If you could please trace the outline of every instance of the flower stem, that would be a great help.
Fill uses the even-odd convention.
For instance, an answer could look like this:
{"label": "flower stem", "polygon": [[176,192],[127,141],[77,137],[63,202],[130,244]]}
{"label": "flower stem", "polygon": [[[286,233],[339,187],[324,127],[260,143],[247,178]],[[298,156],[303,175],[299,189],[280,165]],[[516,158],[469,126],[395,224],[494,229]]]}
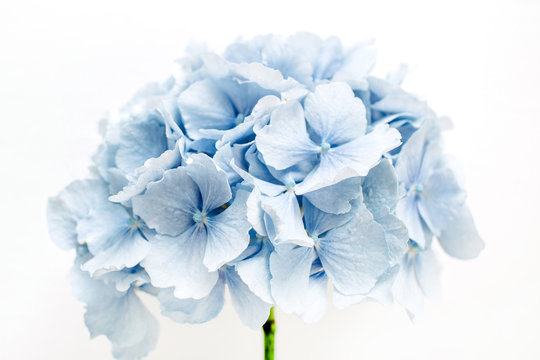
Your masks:
{"label": "flower stem", "polygon": [[264,360],[274,360],[274,343],[276,327],[275,323],[274,312],[274,308],[272,307],[268,318],[262,328],[264,335]]}

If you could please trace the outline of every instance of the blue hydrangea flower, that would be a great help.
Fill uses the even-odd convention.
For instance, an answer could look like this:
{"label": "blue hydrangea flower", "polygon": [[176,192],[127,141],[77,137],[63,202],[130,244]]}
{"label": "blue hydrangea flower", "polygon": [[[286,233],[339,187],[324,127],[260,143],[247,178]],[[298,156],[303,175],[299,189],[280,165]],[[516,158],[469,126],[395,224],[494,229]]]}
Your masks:
{"label": "blue hydrangea flower", "polygon": [[192,155],[192,162],[186,166],[166,171],[161,180],[148,184],[146,192],[133,198],[132,202],[135,214],[139,215],[149,227],[155,229],[159,235],[152,239],[150,252],[142,264],[150,275],[155,286],[162,287],[175,287],[174,295],[180,298],[200,298],[208,295],[218,279],[217,271],[221,266],[237,257],[249,244],[249,224],[246,217],[245,204],[247,193],[241,190],[237,191],[234,200],[228,208],[224,206],[231,200],[232,194],[225,172],[217,169],[213,161],[207,155]]}
{"label": "blue hydrangea flower", "polygon": [[263,325],[273,305],[310,322],[322,318],[327,306],[327,287],[332,284],[334,305],[341,308],[371,299],[387,305],[397,300],[413,318],[421,312],[425,297],[438,297],[438,265],[431,241],[434,236],[448,255],[465,260],[477,256],[484,246],[465,201],[465,192],[443,152],[441,121],[427,103],[400,87],[405,74],[405,66],[383,79],[370,75],[376,56],[371,41],[345,48],[335,36],[324,40],[313,34],[301,33],[287,37],[268,35],[234,42],[221,57],[202,46],[191,46],[168,81],[147,86],[100,124],[103,141],[93,158],[88,179],[74,181],[49,201],[47,216],[52,239],[60,247],[77,251],[71,278],[75,296],[86,304],[85,320],[92,336],[105,335],[111,342],[114,357],[121,359],[142,359],[157,345],[158,323],[141,302],[139,295],[142,291],[159,299],[162,314],[180,323],[202,323],[217,317],[223,306],[226,286],[239,319],[253,330]]}
{"label": "blue hydrangea flower", "polygon": [[366,134],[365,108],[361,100],[355,97],[350,87],[342,83],[332,83],[319,86],[305,98],[304,109],[297,101],[274,111],[269,125],[258,132],[256,139],[256,144],[263,157],[266,164],[278,170],[282,170],[296,165],[303,161],[316,161],[315,167],[296,188],[296,193],[301,194],[332,185],[351,177],[367,175],[368,171],[379,161],[382,155],[400,144],[400,133],[384,124]]}

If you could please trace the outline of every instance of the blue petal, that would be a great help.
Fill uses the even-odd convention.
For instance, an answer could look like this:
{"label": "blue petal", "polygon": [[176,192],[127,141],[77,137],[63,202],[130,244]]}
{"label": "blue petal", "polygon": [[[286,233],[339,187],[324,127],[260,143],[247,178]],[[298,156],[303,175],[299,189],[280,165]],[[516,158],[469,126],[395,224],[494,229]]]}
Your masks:
{"label": "blue petal", "polygon": [[134,267],[148,254],[150,246],[139,230],[135,219],[131,217],[123,206],[109,203],[97,209],[93,209],[88,216],[77,224],[77,230],[80,238],[86,242],[90,251],[95,256],[81,267],[84,271],[88,271],[92,274],[98,270],[120,270],[127,267]]}
{"label": "blue petal", "polygon": [[354,218],[343,226],[330,230],[325,236],[321,237],[317,252],[328,276],[337,290],[346,295],[366,293],[374,287],[378,279],[390,266],[390,262],[383,228],[375,222],[371,214],[363,204],[358,204],[354,212]]}
{"label": "blue petal", "polygon": [[322,188],[313,192],[309,192],[303,195],[304,198],[309,200],[314,205],[322,211],[335,214],[340,214],[348,212],[351,208],[350,201],[361,196],[361,187],[360,185],[362,181],[360,177],[354,177],[342,181],[336,184]]}
{"label": "blue petal", "polygon": [[398,131],[390,128],[386,125],[376,126],[373,131],[350,142],[330,149],[327,153],[321,155],[320,163],[296,188],[296,194],[302,194],[335,184],[343,180],[353,177],[367,175],[370,169],[376,165],[380,160],[382,155],[400,144],[400,135]]}
{"label": "blue petal", "polygon": [[353,91],[346,83],[331,83],[317,86],[314,92],[308,95],[305,100],[304,106],[306,119],[311,129],[317,134],[321,144],[324,142],[334,145],[339,145],[353,140],[361,136],[365,133],[367,123],[366,118],[365,108],[361,100],[355,97]]}
{"label": "blue petal", "polygon": [[300,315],[303,320],[308,323],[313,323],[319,321],[323,316],[327,307],[328,276],[322,271],[318,273],[311,275],[309,279],[309,284],[307,296],[306,306],[304,310]]}
{"label": "blue petal", "polygon": [[374,48],[368,44],[360,44],[348,52],[345,57],[341,66],[333,76],[331,81],[345,81],[355,90],[367,90],[368,84],[366,77],[375,65],[376,59],[376,52]]}
{"label": "blue petal", "polygon": [[271,287],[272,295],[276,303],[284,312],[300,314],[304,312],[307,300],[307,295],[309,291],[309,280],[312,264],[316,257],[315,250],[311,247],[296,246],[289,244],[282,244],[270,255],[270,267],[272,276],[271,283]]}
{"label": "blue petal", "polygon": [[209,272],[203,261],[206,244],[206,232],[203,226],[194,226],[177,237],[161,236],[157,236],[150,241],[151,247],[150,251],[148,255],[141,264],[147,271],[151,279],[153,285],[162,288],[171,287],[175,287],[174,293],[177,298],[192,298],[199,299],[208,295],[218,280],[218,272]]}
{"label": "blue petal", "polygon": [[402,198],[398,203],[396,209],[396,213],[399,219],[403,221],[406,226],[408,230],[409,237],[413,240],[422,248],[424,248],[427,242],[425,235],[425,226],[422,220],[418,211],[417,204],[417,196],[413,193],[409,193],[406,197]]}
{"label": "blue petal", "polygon": [[157,158],[151,158],[145,161],[144,165],[135,171],[136,181],[128,185],[114,195],[109,198],[112,202],[125,202],[131,199],[133,196],[141,194],[145,189],[148,183],[159,180],[163,175],[163,173],[167,170],[180,166],[182,162],[181,150],[179,148],[180,144],[178,142],[176,146],[173,150],[168,150],[164,152]]}
{"label": "blue petal", "polygon": [[264,211],[272,221],[273,227],[275,234],[269,238],[276,244],[287,242],[293,243],[298,245],[309,246],[313,245],[313,241],[307,235],[302,220],[302,216],[296,195],[291,191],[287,191],[279,195],[273,197],[262,195],[260,196],[261,206]]}
{"label": "blue petal", "polygon": [[132,285],[138,285],[142,286],[147,285],[150,281],[149,277],[145,270],[141,266],[137,265],[137,266],[130,268],[126,268],[120,271],[111,271],[94,277],[98,278],[103,281],[107,284],[114,284],[115,288],[119,291],[123,292],[128,290]]}
{"label": "blue petal", "polygon": [[467,206],[464,206],[459,212],[459,214],[448,223],[446,228],[441,233],[438,239],[441,246],[449,255],[461,259],[470,259],[478,256],[484,247],[485,246],[476,229],[471,213]]}
{"label": "blue petal", "polygon": [[459,185],[454,175],[450,169],[445,168],[434,171],[425,184],[423,192],[419,199],[417,204],[419,212],[431,231],[438,236],[442,230],[446,228],[450,220],[458,215],[464,204],[466,195]]}
{"label": "blue petal", "polygon": [[410,317],[413,318],[423,312],[424,304],[424,295],[417,281],[414,260],[414,256],[406,254],[401,264],[400,271],[397,276],[393,288],[393,292],[395,300],[406,309]]}
{"label": "blue petal", "polygon": [[364,198],[366,205],[375,218],[388,212],[394,209],[399,199],[398,188],[398,179],[393,167],[388,159],[383,159],[376,167],[372,168],[362,182],[362,187]]}
{"label": "blue petal", "polygon": [[218,129],[223,130],[228,129],[234,126],[236,117],[236,112],[233,104],[228,96],[210,80],[207,79],[196,82],[183,92],[178,99],[179,106],[186,131],[189,136],[194,139],[199,139],[203,137],[199,129]]}
{"label": "blue petal", "polygon": [[53,242],[62,249],[67,250],[76,247],[78,243],[76,228],[78,221],[87,216],[90,210],[98,207],[107,202],[108,193],[106,184],[102,180],[94,179],[74,181],[64,189],[55,197],[49,199],[47,210],[47,217],[50,235]]}
{"label": "blue petal", "polygon": [[439,264],[432,249],[426,249],[415,254],[415,271],[418,284],[426,296],[432,300],[437,301],[441,299],[441,289],[439,279]]}
{"label": "blue petal", "polygon": [[303,203],[304,220],[307,232],[311,235],[318,236],[334,228],[341,226],[350,221],[354,214],[352,213],[340,214],[342,215],[327,213],[322,211],[316,207],[308,200],[304,198]]}
{"label": "blue petal", "polygon": [[244,251],[249,244],[249,231],[251,227],[247,219],[247,209],[246,202],[249,195],[248,191],[238,190],[232,204],[227,209],[215,216],[208,218],[206,224],[207,240],[204,258],[203,262],[210,271],[214,271],[218,269],[227,262],[234,259]]}
{"label": "blue petal", "polygon": [[92,279],[85,273],[75,268],[71,275],[71,280],[74,292],[80,300],[86,303],[85,321],[92,337],[104,335],[111,341],[114,358],[127,360],[134,359],[141,359],[154,349],[157,343],[158,331],[158,322],[146,308],[138,297],[134,289],[119,293],[112,285],[107,285],[101,281]]}
{"label": "blue petal", "polygon": [[194,224],[193,215],[199,208],[199,189],[197,185],[188,174],[185,167],[165,171],[162,179],[156,182],[148,183],[146,193],[132,198],[133,212],[141,217],[149,227],[155,229],[158,233],[167,235],[176,236],[184,232]]}
{"label": "blue petal", "polygon": [[223,171],[217,168],[215,162],[205,154],[195,154],[190,157],[194,160],[185,168],[188,174],[198,186],[203,206],[198,209],[207,213],[225,204],[231,199],[232,195],[227,178],[227,174]]}
{"label": "blue petal", "polygon": [[263,301],[250,290],[248,286],[244,283],[234,267],[229,267],[225,268],[226,277],[233,305],[242,322],[247,326],[255,330],[259,329],[265,322],[268,317],[271,305]]}
{"label": "blue petal", "polygon": [[201,299],[179,299],[174,296],[174,290],[171,288],[161,290],[158,295],[161,307],[162,314],[177,322],[182,323],[198,324],[206,322],[216,317],[222,310],[224,303],[224,292],[225,286],[224,275],[220,275],[220,278],[208,296]]}
{"label": "blue petal", "polygon": [[273,247],[268,239],[264,239],[256,245],[259,247],[255,253],[248,257],[240,261],[235,264],[238,274],[244,283],[248,286],[250,290],[262,300],[267,303],[273,303],[270,286],[270,279],[271,279],[269,258]]}
{"label": "blue petal", "polygon": [[319,152],[319,148],[312,142],[308,135],[303,111],[301,106],[297,101],[292,101],[277,108],[272,114],[270,124],[258,132],[256,139],[256,143],[257,147],[262,154],[264,158],[265,163],[279,170],[288,168],[304,160],[308,160],[313,157]]}
{"label": "blue petal", "polygon": [[394,298],[392,291],[392,288],[400,268],[399,265],[395,265],[390,268],[378,279],[376,284],[372,290],[366,295],[343,295],[338,291],[334,291],[333,304],[339,309],[343,309],[351,305],[358,304],[367,300],[374,300],[385,306],[391,306],[393,302]]}
{"label": "blue petal", "polygon": [[165,126],[153,121],[151,122],[130,122],[118,129],[120,133],[119,137],[118,148],[115,158],[115,162],[118,167],[127,174],[133,173],[138,167],[142,166],[147,159],[158,157],[168,148],[167,140],[165,134]]}

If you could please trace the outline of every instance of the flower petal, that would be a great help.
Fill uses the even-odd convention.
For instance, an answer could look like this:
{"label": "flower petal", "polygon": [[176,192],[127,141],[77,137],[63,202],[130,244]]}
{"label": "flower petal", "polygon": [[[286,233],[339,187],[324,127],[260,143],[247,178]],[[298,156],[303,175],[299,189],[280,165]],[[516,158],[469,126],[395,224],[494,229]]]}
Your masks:
{"label": "flower petal", "polygon": [[304,106],[306,119],[310,127],[318,136],[321,142],[325,142],[334,145],[340,145],[353,140],[365,134],[367,124],[365,107],[360,99],[355,97],[353,92],[348,84],[337,82],[317,86],[314,92],[309,94],[305,100]]}
{"label": "flower petal", "polygon": [[479,254],[485,246],[476,229],[472,216],[468,207],[464,206],[459,212],[460,213],[449,222],[438,238],[442,248],[451,256],[461,259],[471,259],[479,255]]}
{"label": "flower petal", "polygon": [[285,169],[294,165],[304,160],[308,160],[312,158],[318,153],[319,149],[311,140],[308,135],[303,111],[301,106],[296,100],[283,105],[274,110],[271,116],[270,124],[259,131],[256,138],[257,149],[262,153],[265,163],[279,170]]}
{"label": "flower petal", "polygon": [[373,217],[364,204],[355,204],[354,218],[344,225],[329,231],[325,236],[321,237],[317,252],[319,256],[324,269],[337,290],[346,295],[357,294],[365,294],[374,287],[378,279],[390,266],[390,259],[388,254],[384,231],[381,226],[374,221]]}
{"label": "flower petal", "polygon": [[82,270],[87,271],[93,274],[98,270],[120,270],[124,268],[130,268],[136,265],[148,254],[150,246],[149,244],[136,227],[131,228],[128,222],[132,219],[123,206],[109,203],[105,206],[92,210],[88,216],[77,224],[77,230],[80,238],[85,240],[91,253],[95,256],[82,266]]}
{"label": "flower petal", "polygon": [[150,241],[151,245],[150,251],[146,258],[141,263],[148,273],[154,286],[165,288],[168,287],[175,287],[174,295],[179,298],[191,298],[200,299],[208,295],[218,280],[218,272],[209,272],[207,268],[203,263],[204,252],[206,245],[206,232],[203,227],[197,226],[193,226],[177,237],[161,236],[157,236]]}
{"label": "flower petal", "polygon": [[199,189],[197,185],[188,174],[185,167],[181,167],[174,169],[165,171],[161,180],[148,184],[146,192],[144,194],[133,197],[132,202],[134,213],[141,217],[149,227],[155,229],[158,233],[167,235],[176,236],[184,232],[194,224],[193,217],[193,213],[199,209]]}
{"label": "flower petal", "polygon": [[229,267],[225,268],[226,277],[233,305],[242,322],[247,326],[255,330],[259,329],[265,322],[268,317],[270,311],[271,305],[263,301],[251,291],[238,274],[234,267]]}
{"label": "flower petal", "polygon": [[206,322],[213,319],[221,312],[224,304],[224,297],[225,283],[224,275],[220,275],[220,278],[208,296],[198,299],[180,299],[174,296],[174,288],[163,289],[159,292],[158,297],[161,307],[162,314],[177,322],[181,323],[198,324]]}
{"label": "flower petal", "polygon": [[247,209],[246,202],[250,193],[243,190],[238,190],[232,204],[222,212],[215,216],[208,218],[206,222],[207,240],[203,263],[210,271],[214,271],[218,269],[227,262],[234,259],[244,251],[250,243],[249,231],[251,227],[247,219]]}

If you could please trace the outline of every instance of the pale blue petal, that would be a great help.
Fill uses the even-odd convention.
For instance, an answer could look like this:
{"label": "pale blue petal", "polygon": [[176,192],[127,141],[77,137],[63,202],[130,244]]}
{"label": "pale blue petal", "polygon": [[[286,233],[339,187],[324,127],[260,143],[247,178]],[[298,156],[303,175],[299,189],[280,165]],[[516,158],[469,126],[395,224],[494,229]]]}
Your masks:
{"label": "pale blue petal", "polygon": [[182,93],[178,99],[178,103],[186,131],[189,136],[194,139],[200,139],[202,136],[199,129],[218,129],[222,130],[231,128],[235,125],[236,111],[232,102],[228,96],[210,80],[206,79],[195,82]]}
{"label": "pale blue petal", "polygon": [[422,220],[420,217],[417,206],[417,196],[413,193],[409,193],[406,197],[402,198],[398,203],[396,209],[396,213],[399,219],[403,221],[408,230],[409,237],[417,243],[421,248],[425,247],[426,243],[424,227]]}
{"label": "pale blue petal", "polygon": [[322,188],[313,192],[309,192],[303,195],[304,198],[309,200],[314,205],[322,211],[335,214],[340,214],[348,212],[351,208],[350,201],[361,196],[362,190],[360,185],[362,181],[360,177],[354,177],[342,181],[336,184]]}
{"label": "pale blue petal", "polygon": [[149,252],[150,245],[139,231],[137,221],[131,217],[123,206],[109,203],[99,208],[91,210],[88,216],[79,222],[77,226],[77,231],[81,240],[87,244],[90,252],[95,256],[83,265],[82,269],[93,274],[98,270],[103,270],[107,271],[133,267],[139,263]]}
{"label": "pale blue petal", "polygon": [[167,170],[180,166],[182,162],[181,152],[178,143],[173,150],[168,150],[164,152],[157,158],[151,158],[145,161],[143,166],[135,170],[136,180],[108,199],[114,202],[125,202],[131,199],[133,196],[141,194],[145,189],[148,183],[159,180],[163,175],[163,173]]}
{"label": "pale blue petal", "polygon": [[338,82],[320,85],[316,87],[315,91],[306,97],[304,105],[306,119],[311,129],[318,135],[318,139],[321,143],[325,142],[332,145],[339,145],[353,140],[365,134],[367,124],[365,108],[361,100],[355,97],[353,92],[347,84]]}
{"label": "pale blue petal", "polygon": [[413,318],[423,312],[424,304],[424,294],[417,281],[414,263],[414,256],[405,255],[393,287],[393,292],[395,300],[406,309],[410,317]]}
{"label": "pale blue petal", "polygon": [[346,224],[338,228],[329,231],[325,236],[320,238],[317,252],[328,276],[337,290],[346,295],[366,293],[374,287],[379,277],[388,269],[390,260],[387,250],[384,229],[375,222],[372,215],[363,204],[358,204],[354,210],[354,218]]}
{"label": "pale blue petal", "polygon": [[[428,145],[430,141],[435,141],[438,136],[438,131],[431,121],[426,121],[419,130],[414,133],[402,147],[401,151],[397,160],[395,168],[398,178],[401,182],[405,183],[407,187],[415,183],[420,176],[420,171],[422,167],[423,158],[426,145]],[[423,167],[427,170],[427,166]]]}
{"label": "pale blue petal", "polygon": [[343,60],[342,64],[336,73],[332,77],[332,81],[342,81],[346,82],[355,90],[367,90],[368,84],[366,77],[375,65],[376,59],[376,52],[374,48],[368,44],[360,44],[348,52]]}
{"label": "pale blue petal", "polygon": [[271,283],[272,297],[283,312],[300,314],[304,312],[307,300],[307,295],[309,291],[309,280],[312,264],[316,257],[314,249],[310,247],[297,246],[288,244],[284,244],[279,246],[270,256],[270,267],[272,276]]}
{"label": "pale blue petal", "polygon": [[184,232],[194,224],[193,215],[199,208],[199,189],[197,185],[188,174],[185,167],[165,171],[162,179],[156,182],[148,183],[146,193],[132,198],[133,212],[141,217],[149,227],[155,229],[158,233],[167,235],[176,236]]}
{"label": "pale blue petal", "polygon": [[453,173],[450,169],[443,168],[435,171],[429,178],[425,184],[422,194],[418,200],[417,206],[422,218],[435,235],[439,235],[442,230],[446,228],[450,220],[458,215],[464,204],[466,196],[465,192],[461,189]]}
{"label": "pale blue petal", "polygon": [[441,289],[439,277],[440,268],[434,252],[430,249],[425,249],[415,254],[415,270],[418,283],[424,294],[427,297],[434,301],[439,301],[441,298]]}
{"label": "pale blue petal", "polygon": [[270,286],[270,278],[271,280],[269,259],[273,247],[268,239],[264,239],[256,244],[260,248],[252,255],[240,261],[235,264],[238,274],[242,280],[249,288],[252,292],[265,302],[270,304],[273,303]]}
{"label": "pale blue petal", "polygon": [[165,127],[157,122],[153,121],[147,122],[130,122],[118,129],[120,133],[118,147],[115,158],[115,162],[118,167],[127,174],[132,174],[138,168],[143,165],[147,159],[159,157],[168,147],[167,140],[165,134]]}
{"label": "pale blue petal", "polygon": [[328,278],[323,271],[310,276],[305,310],[303,312],[300,316],[306,323],[313,323],[319,321],[323,316],[326,311],[327,305]]}
{"label": "pale blue petal", "polygon": [[442,248],[451,256],[461,259],[470,259],[478,256],[484,247],[485,246],[476,229],[472,216],[468,207],[464,206],[459,212],[460,213],[448,223],[446,229],[443,230],[438,238]]}
{"label": "pale blue petal", "polygon": [[308,160],[314,157],[319,151],[319,147],[312,142],[308,135],[301,105],[297,101],[292,101],[277,108],[272,114],[270,124],[258,132],[256,139],[256,143],[257,147],[262,154],[264,158],[265,163],[279,170],[288,168],[304,160]]}
{"label": "pale blue petal", "polygon": [[76,247],[78,243],[76,228],[78,221],[87,216],[90,210],[98,207],[107,202],[108,191],[106,185],[102,180],[94,179],[74,181],[64,189],[55,197],[49,199],[47,210],[47,217],[50,235],[53,242],[62,249],[67,250]]}
{"label": "pale blue petal", "polygon": [[247,218],[249,222],[252,226],[256,233],[262,236],[267,236],[264,210],[263,212],[261,201],[261,194],[258,188],[254,188],[250,194],[246,203],[247,207]]}
{"label": "pale blue petal", "polygon": [[207,242],[203,262],[210,271],[214,271],[218,269],[227,262],[234,259],[244,251],[250,243],[249,230],[252,228],[247,219],[247,209],[246,202],[250,193],[243,190],[238,190],[232,205],[216,216],[210,217],[206,220]]}
{"label": "pale blue petal", "polygon": [[151,248],[148,255],[141,264],[145,268],[149,275],[153,285],[162,288],[171,287],[175,287],[174,293],[177,298],[192,298],[199,299],[208,295],[216,283],[218,276],[218,272],[209,272],[203,262],[204,253],[206,245],[206,232],[204,228],[200,226],[193,226],[178,237],[158,236],[151,240]]}
{"label": "pale blue petal", "polygon": [[343,180],[353,177],[367,175],[370,169],[376,165],[381,160],[381,156],[386,152],[394,148],[400,144],[400,135],[398,131],[390,128],[386,125],[375,126],[373,131],[350,142],[330,149],[326,154],[321,154],[320,164],[305,178],[303,182],[296,187],[296,194],[302,194],[335,184]]}
{"label": "pale blue petal", "polygon": [[71,275],[71,282],[77,297],[86,304],[85,321],[92,337],[104,335],[111,341],[113,354],[115,358],[124,360],[141,359],[154,349],[157,343],[158,331],[158,322],[146,308],[138,297],[134,289],[119,293],[112,285],[107,285],[101,281],[90,278],[87,274],[75,268]]}
{"label": "pale blue petal", "polygon": [[107,284],[113,284],[117,290],[123,292],[128,290],[132,285],[143,286],[149,283],[150,279],[147,273],[141,266],[137,265],[137,266],[130,268],[126,268],[120,271],[115,271],[107,272],[103,274],[98,276],[94,276],[105,282]]}
{"label": "pale blue petal", "polygon": [[198,324],[206,322],[215,318],[221,311],[224,304],[224,294],[225,286],[224,275],[220,275],[220,278],[208,296],[200,299],[181,299],[174,297],[174,288],[163,289],[159,292],[158,297],[161,307],[162,314],[177,322],[181,323]]}
{"label": "pale blue petal", "polygon": [[399,198],[398,189],[398,180],[394,169],[389,160],[383,159],[379,164],[370,170],[367,176],[363,179],[362,187],[365,204],[376,219],[380,215],[384,215],[389,211],[393,210],[395,207]]}
{"label": "pale blue petal", "polygon": [[349,221],[355,216],[352,212],[344,214],[333,214],[324,212],[316,207],[308,200],[304,198],[303,205],[304,220],[307,232],[311,235],[318,236],[330,230],[343,225]]}
{"label": "pale blue petal", "polygon": [[226,173],[222,170],[217,168],[215,163],[211,158],[204,154],[195,154],[190,157],[194,161],[185,168],[188,174],[199,187],[202,206],[200,210],[204,212],[209,212],[225,204],[231,199],[232,195],[228,182]]}
{"label": "pale blue petal", "polygon": [[287,242],[293,243],[298,245],[309,246],[313,245],[312,239],[307,236],[302,220],[302,216],[296,195],[291,191],[287,191],[279,195],[273,197],[262,195],[260,196],[261,206],[264,211],[269,217],[273,224],[275,235],[270,238],[276,244]]}
{"label": "pale blue petal", "polygon": [[366,295],[343,295],[338,290],[334,291],[333,302],[338,309],[343,309],[351,305],[358,304],[367,300],[374,300],[385,306],[391,306],[393,302],[394,298],[392,291],[393,285],[399,271],[400,267],[399,265],[395,265],[390,268],[378,279],[376,284],[372,290]]}
{"label": "pale blue petal", "polygon": [[241,321],[247,326],[255,330],[259,329],[265,322],[268,317],[270,311],[271,305],[263,301],[251,291],[238,274],[234,267],[229,266],[225,270],[227,282],[233,305]]}

